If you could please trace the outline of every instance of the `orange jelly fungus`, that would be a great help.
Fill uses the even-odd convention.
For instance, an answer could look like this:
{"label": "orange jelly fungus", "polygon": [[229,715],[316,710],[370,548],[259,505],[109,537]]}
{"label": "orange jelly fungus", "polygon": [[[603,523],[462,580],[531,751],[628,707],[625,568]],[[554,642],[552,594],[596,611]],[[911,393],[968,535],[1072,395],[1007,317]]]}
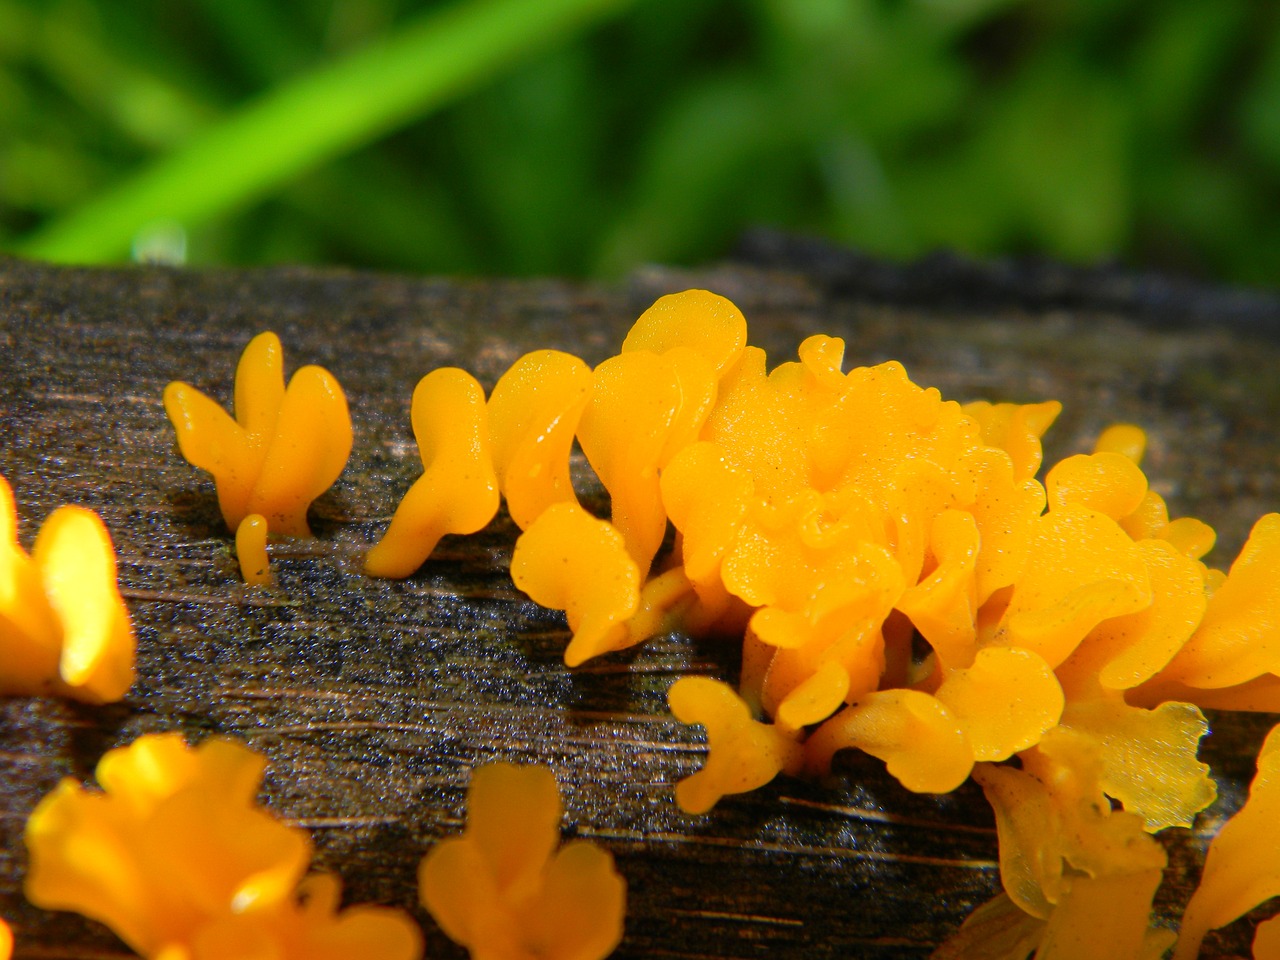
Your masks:
{"label": "orange jelly fungus", "polygon": [[573,636],[564,654],[566,665],[577,666],[594,656],[627,647],[635,642],[628,629],[627,620],[638,611],[640,600],[640,573],[619,532],[606,521],[596,519],[575,503],[560,503],[547,509],[517,541],[511,564],[511,574],[515,584],[541,606],[565,611]]}
{"label": "orange jelly fungus", "polygon": [[[1280,895],[1280,858],[1276,854],[1275,827],[1280,820],[1280,727],[1275,727],[1267,736],[1257,759],[1257,772],[1245,804],[1220,830],[1209,846],[1201,882],[1185,911],[1173,960],[1194,960],[1206,933],[1229,923],[1267,900]],[[1260,925],[1258,933],[1263,942],[1261,951],[1255,941],[1255,958],[1280,956],[1277,930],[1264,931]]]}
{"label": "orange jelly fungus", "polygon": [[[1022,753],[1022,768],[981,763],[973,773],[994,808],[999,838],[1001,875],[1006,896],[1026,914],[1026,921],[1014,923],[1042,960],[1131,960],[1160,957],[1172,943],[1173,933],[1150,926],[1151,903],[1167,858],[1161,845],[1145,832],[1141,820],[1129,812],[1112,809],[1101,783],[1103,764],[1094,742],[1074,731],[1058,729],[1046,735],[1039,745]],[[951,957],[993,956],[977,949],[951,953]],[[975,948],[984,944],[976,937]]]}
{"label": "orange jelly fungus", "polygon": [[580,358],[554,350],[540,350],[522,356],[497,382],[488,401],[489,439],[498,482],[513,521],[525,531],[547,507],[563,502],[577,503],[570,480],[569,463],[575,432],[592,390],[592,371]]}
{"label": "orange jelly fungus", "polygon": [[474,770],[469,788],[467,825],[463,836],[439,841],[423,859],[419,868],[420,901],[450,938],[467,948],[476,960],[601,960],[614,950],[622,938],[626,887],[608,852],[588,841],[574,841],[559,847],[562,808],[554,775],[546,768],[497,762]]}
{"label": "orange jelly fungus", "polygon": [[13,946],[13,935],[7,923],[0,918],[0,960],[9,960],[12,954]]}
{"label": "orange jelly fungus", "polygon": [[282,346],[276,334],[268,332],[256,336],[244,350],[235,373],[234,419],[205,394],[184,382],[171,382],[164,391],[164,407],[176,430],[180,451],[191,464],[213,474],[221,511],[229,529],[235,531],[250,513],[264,516],[272,533],[290,536],[309,536],[306,514],[311,502],[335,482],[345,466],[352,447],[352,427],[345,397],[335,377],[316,365],[299,368],[285,389]]}
{"label": "orange jelly fungus", "polygon": [[92,703],[113,702],[123,697],[134,681],[135,638],[128,611],[117,587],[115,554],[108,531],[95,512],[76,506],[60,506],[44,521],[29,556],[18,543],[16,505],[9,483],[0,475],[0,694],[36,695],[57,694]]}
{"label": "orange jelly fungus", "polygon": [[685,677],[672,684],[668,696],[673,715],[683,723],[703,725],[706,731],[709,753],[708,761],[701,770],[680,782],[676,789],[676,800],[687,813],[703,813],[711,809],[722,796],[752,790],[772,780],[779,772],[798,773],[804,761],[800,745],[773,726],[755,721],[747,707],[728,685],[707,677]]}
{"label": "orange jelly fungus", "polygon": [[[572,667],[675,626],[696,633],[741,631],[744,645],[739,707],[727,709],[722,687],[697,684],[673,691],[678,715],[708,724],[712,774],[678,793],[682,806],[699,809],[782,770],[825,771],[838,751],[851,746],[880,757],[911,790],[945,792],[963,782],[973,765],[1019,757],[1059,727],[1091,740],[1098,752],[1102,789],[1152,830],[1189,821],[1215,794],[1195,749],[1206,728],[1198,705],[1261,707],[1280,702],[1280,514],[1264,517],[1228,575],[1209,569],[1199,560],[1213,544],[1213,529],[1192,518],[1172,519],[1139,466],[1147,441],[1141,428],[1123,423],[1104,430],[1092,452],[1068,457],[1039,480],[1041,437],[1062,409],[1059,403],[955,403],[912,382],[896,361],[844,370],[844,343],[818,334],[800,344],[797,360],[768,369],[764,352],[746,343],[746,321],[732,303],[705,290],[664,296],[639,318],[616,355],[591,370],[570,355],[544,349],[521,357],[498,382],[486,407],[480,386],[458,371],[437,371],[438,387],[415,398],[415,426],[428,468],[368,563],[370,571],[401,576],[415,568],[443,532],[478,528],[491,516],[499,489],[522,531],[513,557],[512,578],[536,603],[565,611],[573,636],[564,658]],[[567,468],[574,436],[611,497],[610,519],[598,519],[577,503]],[[374,563],[392,540],[405,541],[401,562]],[[410,499],[420,499],[424,519],[407,520]],[[1147,761],[1141,770],[1124,769],[1132,755]],[[463,514],[466,520],[448,527],[439,517]],[[673,526],[674,548],[660,552]]]}
{"label": "orange jelly fungus", "polygon": [[40,802],[26,824],[29,869],[24,890],[29,900],[42,908],[73,910],[108,925],[136,952],[149,960],[225,960],[230,957],[269,957],[278,960],[344,960],[357,956],[374,960],[417,960],[422,954],[421,933],[409,917],[396,909],[361,905],[338,913],[339,880],[322,874],[303,878],[312,852],[306,832],[285,825],[255,803],[266,760],[239,742],[215,737],[192,749],[178,734],[152,734],[105,754],[95,772],[103,792],[87,791],[69,777]]}
{"label": "orange jelly fungus", "polygon": [[422,378],[414,391],[411,410],[412,426],[425,471],[405,495],[381,541],[370,550],[365,559],[365,571],[372,576],[398,578],[409,576],[423,563],[444,535],[473,533],[483,528],[496,514],[499,504],[499,490],[488,439],[488,420],[483,389],[470,374],[456,368],[441,368]]}
{"label": "orange jelly fungus", "polygon": [[[1217,794],[1197,749],[1208,728],[1201,707],[1280,711],[1280,513],[1261,517],[1229,572],[1204,564],[1216,533],[1196,518],[1174,518],[1140,466],[1148,437],[1132,423],[1105,428],[1092,451],[1069,456],[1041,475],[1042,438],[1062,409],[1060,403],[955,402],[913,382],[897,361],[845,369],[843,340],[815,334],[799,344],[797,359],[769,369],[764,351],[748,345],[746,320],[731,302],[702,290],[664,296],[639,318],[617,354],[594,367],[552,349],[524,355],[499,379],[488,401],[471,375],[448,367],[426,376],[414,392],[412,421],[425,467],[365,565],[376,576],[410,575],[446,534],[479,531],[504,499],[521,532],[512,557],[512,580],[538,604],[565,612],[572,636],[564,655],[569,666],[630,647],[666,629],[743,638],[739,689],[705,677],[683,678],[667,694],[677,719],[706,727],[707,763],[676,787],[676,801],[688,813],[707,813],[722,797],[762,786],[779,773],[824,775],[839,752],[852,747],[877,758],[910,791],[944,793],[974,776],[996,811],[1004,894],[978,911],[936,955],[941,960],[1136,958],[1159,958],[1172,936],[1148,923],[1166,855],[1151,835],[1170,826],[1188,827]],[[608,863],[571,845],[548,864],[561,811],[553,784],[519,785],[542,775],[501,767],[476,773],[468,834],[440,845],[422,865],[422,898],[446,930],[480,957],[600,957],[617,942],[622,890]],[[260,472],[276,491],[285,456],[271,460],[290,399],[280,388],[278,342],[258,338],[247,351],[237,378],[237,424],[192,389],[172,384],[165,397],[188,459],[214,471],[228,522],[260,510],[276,531],[276,517],[258,497]],[[1276,892],[1251,855],[1265,849],[1248,810],[1265,808],[1271,759],[1265,752],[1253,798],[1225,838],[1210,871],[1189,912],[1178,960],[1190,960],[1203,933]],[[610,497],[607,521],[580,505],[568,469],[575,439]],[[1280,954],[1280,929],[1259,929],[1260,956]],[[292,498],[299,525],[309,500]]]}
{"label": "orange jelly fungus", "polygon": [[268,521],[260,514],[250,514],[243,519],[236,530],[236,550],[243,578],[248,585],[263,586],[270,585],[273,581],[266,548],[268,532]]}
{"label": "orange jelly fungus", "polygon": [[[1208,568],[1201,560],[1215,543],[1213,528],[1194,518],[1173,518],[1140,467],[1148,438],[1135,424],[1104,429],[1092,451],[1067,457],[1040,478],[1043,435],[1062,409],[1060,403],[957,403],[914,383],[896,361],[844,370],[844,341],[816,334],[800,343],[797,360],[768,369],[765,353],[746,343],[746,321],[729,300],[695,289],[661,298],[635,324],[619,352],[593,369],[557,350],[529,353],[501,377],[485,410],[478,384],[435,400],[441,454],[426,453],[432,504],[475,504],[474,529],[492,515],[496,484],[521,530],[512,564],[513,581],[537,603],[565,611],[573,635],[564,657],[571,667],[670,629],[743,636],[739,690],[706,678],[681,679],[668,692],[677,719],[706,727],[709,756],[703,769],[677,785],[676,800],[687,812],[705,813],[723,796],[759,787],[781,772],[823,774],[845,747],[872,754],[911,791],[950,792],[973,772],[997,811],[1005,892],[940,950],[938,957],[992,958],[996,943],[1031,945],[1039,958],[1158,957],[1169,937],[1147,925],[1165,854],[1150,835],[1169,826],[1189,826],[1217,793],[1196,751],[1208,727],[1200,707],[1280,710],[1280,513],[1262,517],[1229,573]],[[568,476],[574,437],[611,498],[608,521],[579,505]],[[445,528],[434,520],[398,573],[411,571]]]}

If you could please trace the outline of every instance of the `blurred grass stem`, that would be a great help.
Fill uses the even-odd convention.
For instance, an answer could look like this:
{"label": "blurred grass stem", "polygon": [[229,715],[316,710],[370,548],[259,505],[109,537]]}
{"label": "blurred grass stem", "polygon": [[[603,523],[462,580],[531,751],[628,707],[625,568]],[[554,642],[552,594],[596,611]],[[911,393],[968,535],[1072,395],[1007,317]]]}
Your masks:
{"label": "blurred grass stem", "polygon": [[624,8],[630,0],[474,0],[420,15],[387,36],[354,53],[284,83],[91,202],[31,234],[17,245],[19,254],[56,261],[89,262],[123,258],[139,230],[160,219],[192,226],[267,194],[298,173],[358,147],[460,96],[540,49]]}

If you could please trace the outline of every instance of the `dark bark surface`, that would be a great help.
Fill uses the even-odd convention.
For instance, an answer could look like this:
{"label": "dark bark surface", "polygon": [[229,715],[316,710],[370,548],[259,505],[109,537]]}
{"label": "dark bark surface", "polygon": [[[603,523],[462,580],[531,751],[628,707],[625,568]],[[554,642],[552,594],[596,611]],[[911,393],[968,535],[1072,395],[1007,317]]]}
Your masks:
{"label": "dark bark surface", "polygon": [[[89,779],[100,754],[145,732],[179,729],[195,740],[216,732],[242,737],[271,759],[263,799],[282,816],[312,830],[318,867],[341,873],[348,900],[402,904],[422,920],[430,957],[462,957],[416,904],[415,868],[426,848],[459,829],[469,768],[494,758],[549,763],[563,787],[566,835],[595,838],[612,849],[629,884],[627,935],[618,957],[922,958],[998,887],[994,826],[981,792],[970,784],[945,798],[908,795],[870,757],[846,756],[825,784],[783,778],[695,818],[678,813],[671,786],[702,763],[702,731],[675,723],[665,708],[665,688],[688,672],[733,677],[735,650],[675,634],[569,672],[559,659],[567,638],[562,616],[539,609],[513,587],[506,570],[517,531],[504,512],[479,536],[447,539],[414,578],[393,583],[363,577],[360,561],[421,469],[408,420],[409,397],[418,378],[441,364],[467,367],[487,386],[523,351],[557,346],[596,362],[615,351],[632,320],[659,294],[700,285],[735,299],[774,362],[789,358],[804,335],[820,332],[846,337],[850,364],[901,359],[914,379],[957,399],[1062,400],[1066,410],[1047,438],[1047,461],[1087,449],[1100,428],[1121,419],[1145,425],[1152,438],[1144,468],[1177,515],[1196,514],[1219,529],[1215,565],[1228,565],[1257,516],[1280,507],[1280,303],[1263,295],[1231,295],[1174,283],[1143,301],[1143,284],[1097,274],[1094,300],[1087,273],[1075,274],[1069,296],[1020,296],[1017,282],[973,287],[949,260],[906,268],[867,265],[842,253],[757,240],[740,261],[697,271],[644,270],[615,288],[551,282],[453,281],[299,269],[189,272],[152,268],[88,271],[0,259],[0,468],[16,493],[25,545],[51,509],[68,501],[98,509],[111,531],[139,641],[139,681],[124,702],[99,709],[51,699],[0,699],[0,914],[14,925],[21,958],[123,957],[116,938],[88,920],[33,909],[22,897],[24,817],[63,775]],[[325,365],[347,389],[356,446],[344,476],[311,510],[314,538],[273,545],[274,588],[244,587],[209,479],[181,460],[159,399],[166,382],[181,378],[228,403],[235,362],[250,337],[268,328],[282,335],[288,372],[307,362]],[[1204,752],[1221,779],[1222,799],[1202,819],[1207,830],[1239,804],[1270,717],[1218,715]],[[1205,832],[1174,836],[1162,910],[1173,915],[1195,880]],[[1206,956],[1248,955],[1248,920],[1211,939]]]}

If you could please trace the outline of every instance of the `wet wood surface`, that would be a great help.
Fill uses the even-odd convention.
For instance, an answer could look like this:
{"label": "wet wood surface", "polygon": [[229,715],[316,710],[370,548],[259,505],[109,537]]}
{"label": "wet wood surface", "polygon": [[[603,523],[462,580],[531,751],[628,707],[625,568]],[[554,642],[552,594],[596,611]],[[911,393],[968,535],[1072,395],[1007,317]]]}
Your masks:
{"label": "wet wood surface", "polygon": [[[1121,419],[1146,425],[1153,438],[1144,468],[1178,515],[1197,514],[1220,530],[1216,564],[1227,565],[1259,514],[1280,508],[1280,305],[1265,296],[1222,299],[1191,286],[1152,291],[1115,273],[1092,300],[1086,274],[1046,291],[1033,276],[984,287],[945,271],[928,287],[928,265],[859,273],[855,261],[758,244],[737,261],[696,271],[645,270],[612,287],[544,281],[454,281],[300,269],[200,272],[146,268],[84,271],[0,259],[0,470],[16,490],[24,544],[53,507],[70,501],[98,509],[111,531],[139,641],[139,681],[122,704],[94,708],[51,699],[0,699],[0,914],[16,928],[19,957],[86,960],[128,955],[109,931],[72,915],[38,911],[22,899],[24,818],[64,775],[88,780],[102,752],[152,730],[240,736],[271,759],[263,801],[315,837],[317,867],[341,873],[349,900],[398,904],[416,912],[432,958],[463,957],[416,904],[415,866],[434,841],[459,830],[469,769],[493,758],[550,764],[565,793],[567,835],[593,838],[611,848],[630,887],[626,937],[618,957],[923,958],[978,904],[998,891],[994,826],[981,793],[970,784],[945,798],[908,795],[869,757],[846,756],[826,783],[784,779],[692,818],[676,810],[671,786],[703,761],[702,731],[675,723],[665,707],[665,689],[681,674],[734,677],[734,648],[673,634],[569,672],[559,659],[568,636],[561,616],[537,608],[513,587],[506,570],[517,531],[504,512],[479,536],[447,539],[415,577],[394,583],[363,577],[360,560],[421,468],[408,421],[409,396],[418,378],[442,364],[467,367],[488,387],[525,350],[556,346],[597,362],[616,350],[629,324],[658,295],[696,285],[730,296],[747,314],[752,340],[781,362],[812,332],[846,337],[849,363],[901,359],[914,379],[957,399],[1063,400],[1065,412],[1046,440],[1048,460],[1087,449],[1099,428]],[[311,511],[315,538],[273,545],[276,587],[252,590],[242,583],[209,478],[181,460],[159,399],[167,381],[182,378],[227,403],[237,356],[252,335],[270,328],[283,337],[287,368],[321,363],[346,387],[356,440],[347,472]],[[1205,752],[1219,774],[1223,795],[1196,833],[1170,831],[1171,866],[1159,908],[1173,916],[1194,882],[1205,833],[1238,805],[1270,717],[1217,715]],[[1210,940],[1206,956],[1247,956],[1248,919]]]}

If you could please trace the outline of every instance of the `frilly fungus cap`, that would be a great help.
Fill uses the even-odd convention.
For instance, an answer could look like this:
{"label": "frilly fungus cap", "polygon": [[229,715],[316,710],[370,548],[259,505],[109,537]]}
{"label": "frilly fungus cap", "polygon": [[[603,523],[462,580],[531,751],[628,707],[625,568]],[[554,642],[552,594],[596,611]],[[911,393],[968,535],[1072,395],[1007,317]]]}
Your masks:
{"label": "frilly fungus cap", "polygon": [[450,938],[467,948],[474,960],[602,960],[614,950],[622,938],[626,887],[608,852],[588,841],[573,841],[560,847],[559,831],[562,809],[554,776],[548,768],[496,762],[474,770],[469,788],[467,826],[462,836],[437,842],[419,867],[420,900]]}
{"label": "frilly fungus cap", "polygon": [[45,909],[74,910],[110,926],[131,948],[149,960],[222,960],[236,956],[272,957],[281,960],[335,960],[357,956],[374,960],[417,960],[421,955],[421,935],[412,921],[398,910],[361,906],[337,913],[339,881],[318,875],[303,879],[312,851],[307,833],[283,824],[254,801],[266,760],[237,741],[213,737],[193,749],[177,734],[152,734],[105,754],[96,769],[101,792],[87,790],[68,777],[36,807],[25,827],[30,864],[25,886],[27,898]]}
{"label": "frilly fungus cap", "polygon": [[107,529],[95,512],[76,506],[60,506],[46,519],[37,536],[31,556],[18,544],[16,507],[10,484],[0,475],[0,694],[57,694],[96,704],[122,699],[134,681],[135,638],[128,612],[117,586],[115,553]]}

